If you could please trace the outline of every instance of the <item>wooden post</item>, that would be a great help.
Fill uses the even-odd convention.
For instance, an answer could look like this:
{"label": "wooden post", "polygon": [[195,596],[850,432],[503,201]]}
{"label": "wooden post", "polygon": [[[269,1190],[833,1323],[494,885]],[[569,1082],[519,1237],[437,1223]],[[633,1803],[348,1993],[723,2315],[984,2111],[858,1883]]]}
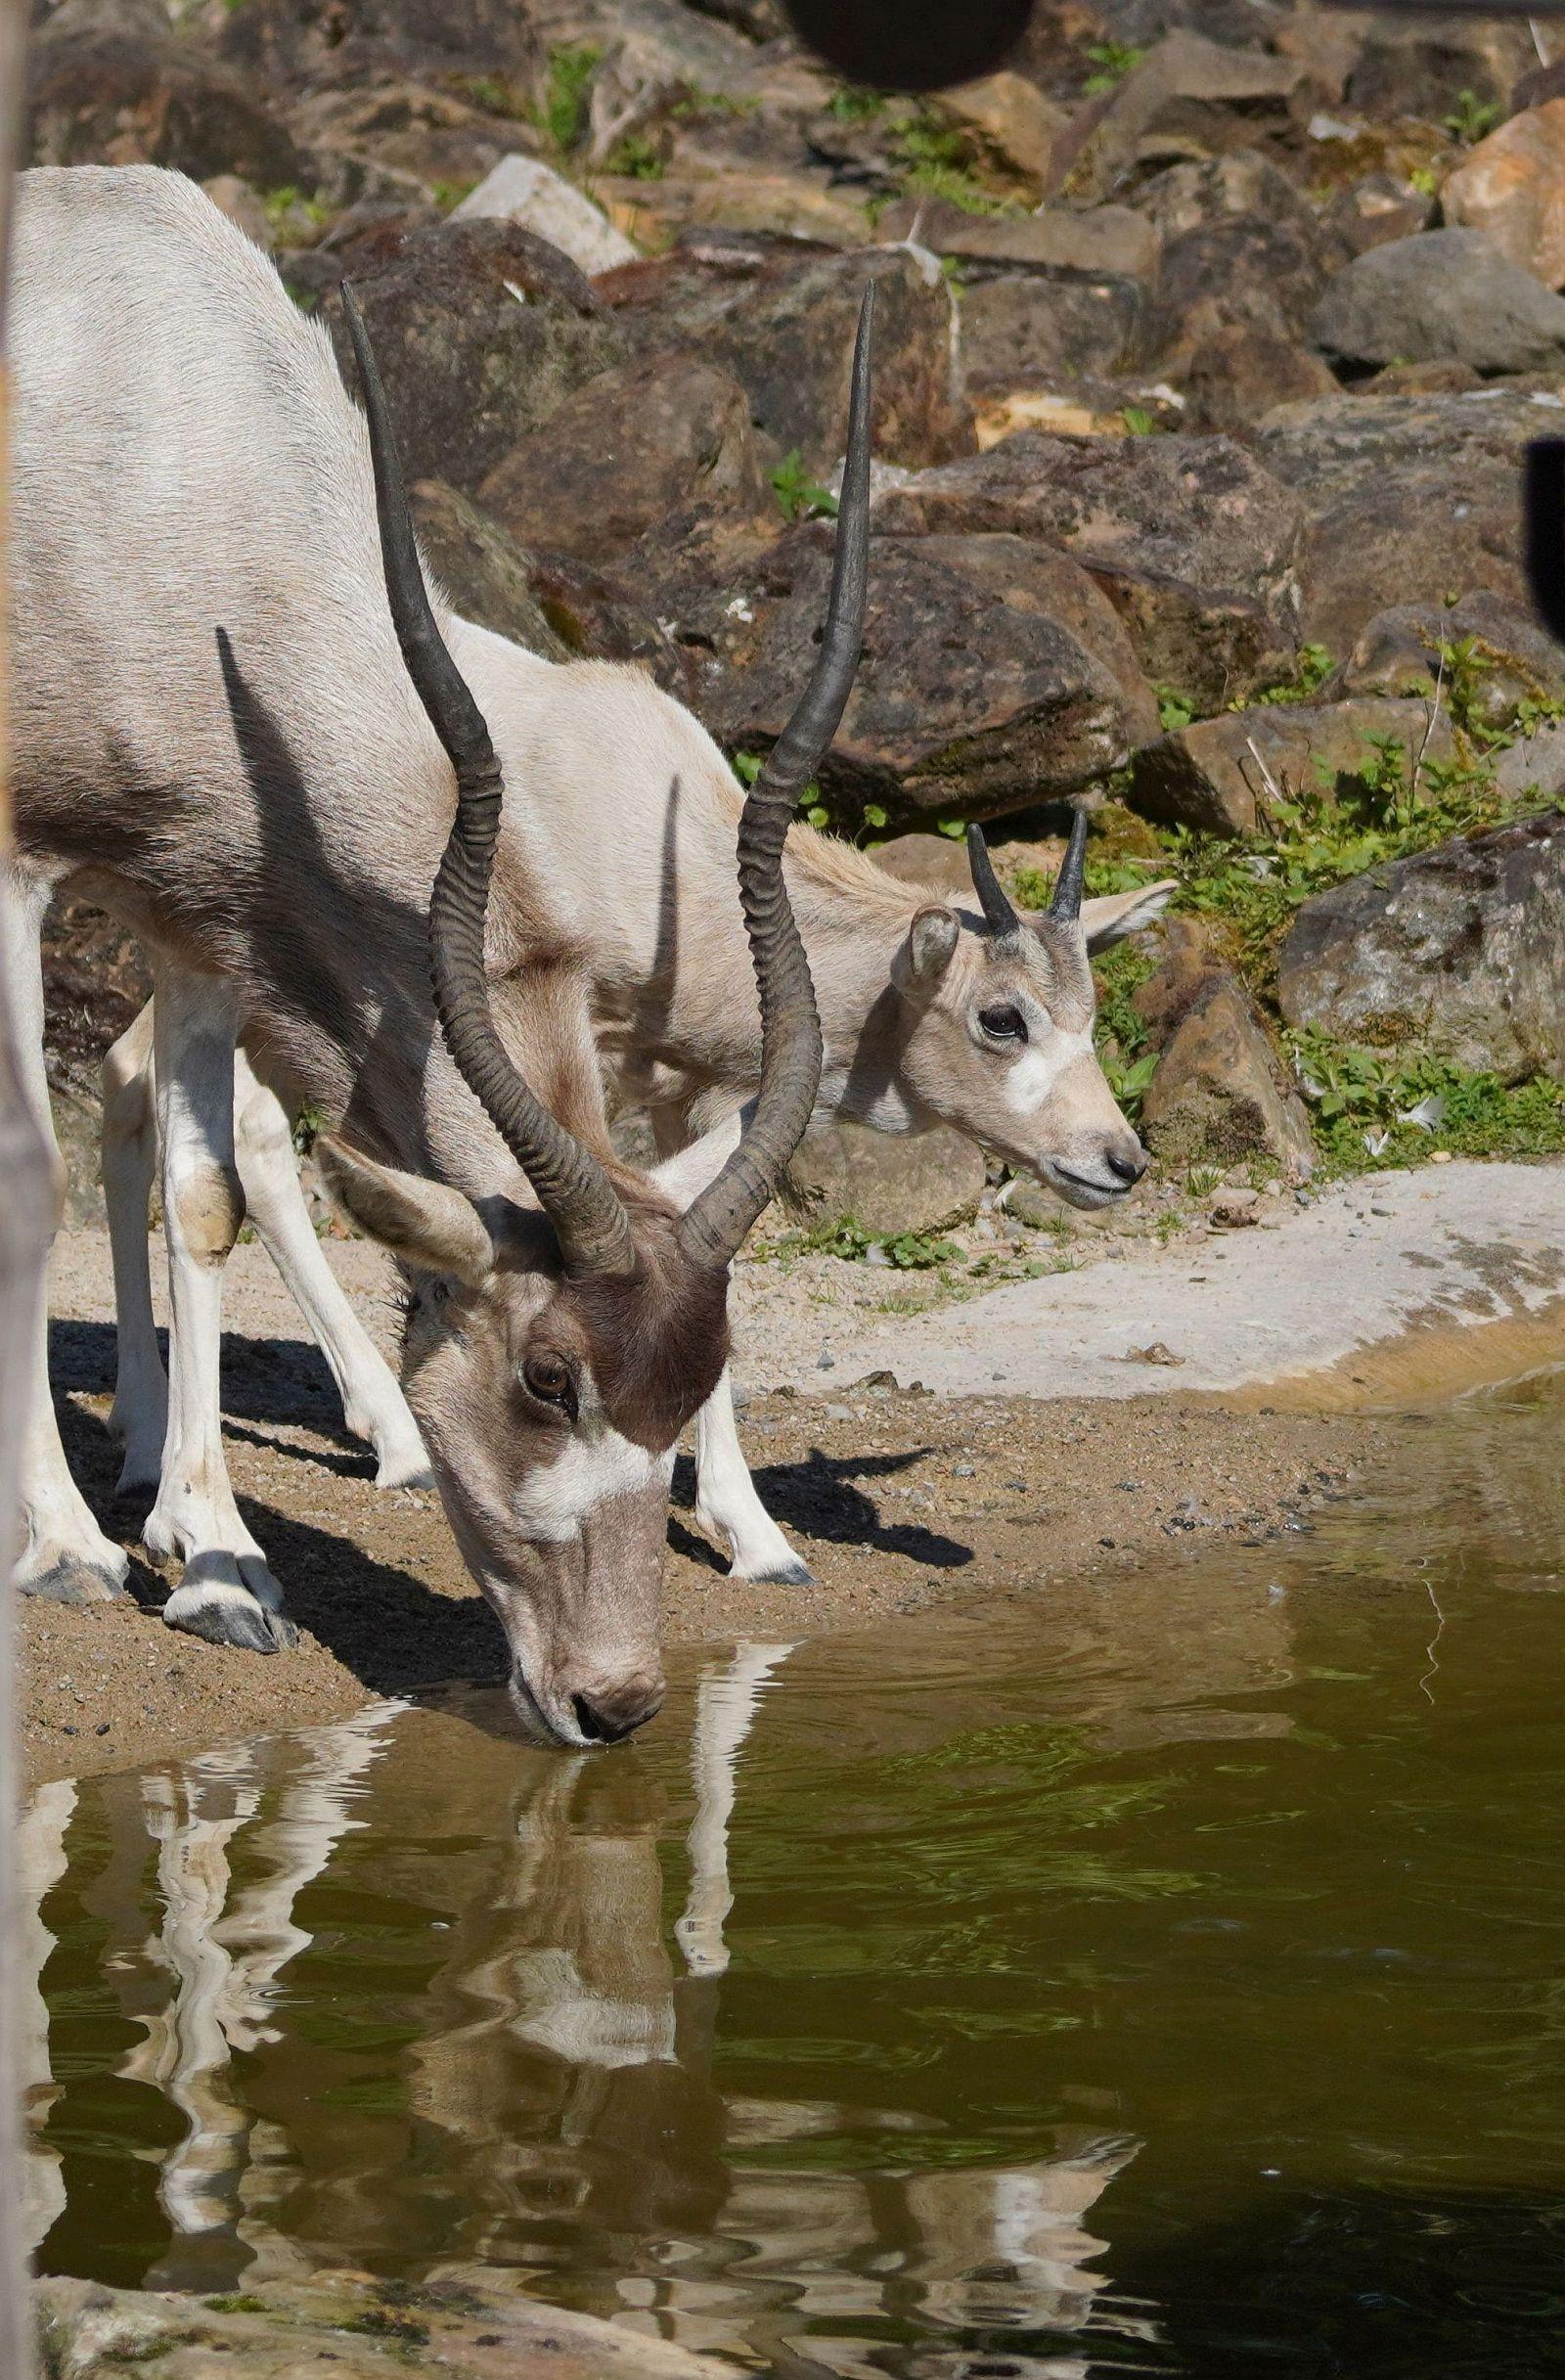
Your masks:
{"label": "wooden post", "polygon": [[[19,2218],[22,2199],[22,2130],[14,2024],[18,2004],[15,1849],[16,1744],[13,1691],[13,1607],[8,1581],[17,1529],[17,1484],[26,1380],[26,1352],[42,1285],[56,1197],[53,1165],[22,1083],[4,981],[0,975],[0,2373],[4,2380],[26,2380],[33,2368],[31,2320]],[[7,384],[5,366],[5,299],[12,192],[21,135],[23,56],[28,0],[0,0],[0,869],[10,856],[11,815],[6,787],[7,713],[6,600]]]}

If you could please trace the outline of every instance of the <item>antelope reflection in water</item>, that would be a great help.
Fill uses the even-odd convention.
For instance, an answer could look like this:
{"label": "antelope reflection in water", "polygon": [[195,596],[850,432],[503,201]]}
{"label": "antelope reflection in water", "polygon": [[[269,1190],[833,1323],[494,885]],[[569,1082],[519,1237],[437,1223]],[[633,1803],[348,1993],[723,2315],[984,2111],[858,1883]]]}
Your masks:
{"label": "antelope reflection in water", "polygon": [[[118,1831],[109,1864],[81,1896],[110,1920],[109,1982],[145,2036],[117,2067],[178,2109],[182,2133],[162,2158],[158,2196],[170,2234],[148,2282],[206,2289],[341,2263],[493,2282],[507,2271],[544,2294],[566,2271],[621,2321],[697,2348],[850,2376],[881,2374],[873,2334],[890,2317],[952,2336],[966,2327],[1073,2334],[1103,2321],[1086,2215],[1137,2145],[1116,2136],[1060,2136],[1052,2154],[1007,2169],[921,2172],[898,2149],[925,2119],[903,2109],[724,2093],[714,2056],[735,1890],[729,1860],[740,1756],[788,1643],[743,1643],[699,1676],[691,1749],[693,1812],[682,1913],[666,1925],[663,1863],[670,1796],[645,1753],[565,1758],[442,1713],[377,1710],[340,1726],[209,1756],[99,1788]],[[309,2026],[291,2027],[281,1979],[311,1942],[297,1901],[334,1864],[342,1905],[373,1895],[366,1931],[397,1946],[390,1977],[330,1920],[315,1955],[347,1960],[341,1978],[315,1966]],[[39,1900],[63,1872],[72,1788],[45,1788],[28,1819],[26,1867]],[[58,2158],[40,2141],[31,2182],[35,2237],[65,2198]],[[46,2117],[52,2087],[35,1988],[27,2065],[36,2126]],[[816,2163],[814,2142],[851,2136],[872,2142],[858,2173]],[[336,2012],[359,1990],[369,2006],[370,2052]],[[144,1912],[149,1837],[155,1847],[158,1923],[149,1937]],[[342,1846],[374,1798],[374,1853]],[[1085,2368],[1070,2356],[1015,2367],[1060,2375]],[[50,1940],[36,1915],[31,1938],[35,1981]],[[386,2070],[386,2028],[406,2044]]]}

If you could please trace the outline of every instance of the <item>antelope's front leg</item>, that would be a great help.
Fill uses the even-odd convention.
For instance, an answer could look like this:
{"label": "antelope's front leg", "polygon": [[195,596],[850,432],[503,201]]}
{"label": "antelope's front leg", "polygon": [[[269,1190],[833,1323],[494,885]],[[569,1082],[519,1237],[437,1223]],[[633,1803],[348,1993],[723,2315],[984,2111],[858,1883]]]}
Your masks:
{"label": "antelope's front leg", "polygon": [[[20,1468],[21,1545],[12,1575],[18,1591],[69,1604],[114,1599],[123,1593],[128,1561],[123,1549],[104,1534],[71,1476],[63,1446],[49,1381],[47,1310],[40,1297],[30,1326],[26,1360],[25,1423]],[[40,937],[50,896],[48,884],[16,882],[8,875],[0,880],[0,963],[5,968],[25,1092],[56,1154],[43,1048],[44,1012]]]}
{"label": "antelope's front leg", "polygon": [[271,1653],[293,1644],[297,1632],[282,1612],[282,1592],[239,1513],[227,1472],[221,1434],[219,1372],[222,1271],[244,1219],[244,1198],[234,1153],[234,1065],[239,1017],[236,995],[223,983],[166,968],[156,978],[155,1051],[163,1215],[171,1307],[168,1425],[157,1496],[142,1535],[155,1561],[183,1557],[183,1578],[162,1612],[166,1624],[216,1642]]}

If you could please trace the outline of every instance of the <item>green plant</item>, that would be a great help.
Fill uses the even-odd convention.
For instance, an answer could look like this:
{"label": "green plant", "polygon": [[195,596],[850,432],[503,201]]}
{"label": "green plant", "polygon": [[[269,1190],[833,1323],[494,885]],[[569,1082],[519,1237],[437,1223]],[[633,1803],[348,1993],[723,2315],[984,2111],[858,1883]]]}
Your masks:
{"label": "green plant", "polygon": [[1220,1187],[1224,1178],[1222,1167],[1208,1164],[1191,1164],[1186,1173],[1186,1188],[1189,1195],[1198,1199],[1208,1196]]}
{"label": "green plant", "polygon": [[436,180],[429,185],[434,203],[442,215],[450,214],[477,185],[473,178],[455,180]]}
{"label": "green plant", "polygon": [[1432,199],[1438,195],[1441,179],[1433,167],[1426,165],[1415,165],[1408,171],[1408,182],[1421,196]]}
{"label": "green plant", "polygon": [[1504,106],[1498,102],[1481,102],[1471,89],[1463,89],[1458,95],[1452,112],[1443,120],[1443,127],[1463,145],[1475,145],[1495,129],[1504,116]]}
{"label": "green plant", "polygon": [[567,153],[579,145],[589,124],[591,79],[603,57],[602,48],[589,42],[559,46],[550,52],[543,98],[535,112],[535,120],[559,152]]}
{"label": "green plant", "polygon": [[509,79],[501,75],[481,73],[465,78],[461,86],[473,106],[490,114],[523,120],[529,113],[528,108]]}
{"label": "green plant", "polygon": [[829,491],[813,480],[804,466],[800,449],[794,447],[770,473],[771,484],[785,518],[795,520],[802,517],[836,516],[839,502]]}
{"label": "green plant", "polygon": [[756,1254],[781,1260],[811,1254],[823,1254],[853,1262],[867,1262],[872,1250],[895,1271],[932,1271],[961,1260],[962,1252],[958,1242],[918,1231],[887,1235],[872,1234],[851,1216],[830,1223],[786,1234],[775,1243],[758,1245]]}
{"label": "green plant", "polygon": [[1140,63],[1146,54],[1144,48],[1111,39],[1088,45],[1086,54],[1096,69],[1085,81],[1084,90],[1086,96],[1096,96],[1113,89]]}
{"label": "green plant", "polygon": [[989,215],[1011,211],[1015,202],[998,197],[986,187],[975,172],[972,150],[967,136],[943,122],[930,109],[923,108],[898,121],[892,132],[891,145],[902,169],[904,191],[942,200],[968,214]]}
{"label": "green plant", "polygon": [[1246,707],[1248,699],[1259,705],[1274,706],[1303,703],[1313,700],[1334,666],[1333,658],[1325,647],[1319,644],[1308,644],[1300,648],[1296,655],[1294,671],[1290,678],[1248,698],[1235,701],[1231,707],[1236,710]]}
{"label": "green plant", "polygon": [[645,135],[633,134],[621,141],[604,158],[604,170],[609,174],[644,180],[662,179],[667,168],[664,157],[655,144]]}
{"label": "green plant", "polygon": [[848,84],[839,84],[827,102],[827,112],[839,121],[854,122],[870,120],[883,112],[887,105],[886,95],[871,88]]}
{"label": "green plant", "polygon": [[[819,831],[827,831],[832,825],[830,813],[824,800],[819,783],[813,780],[802,790],[796,806],[806,823]],[[764,764],[762,756],[742,749],[733,755],[732,766],[746,791],[757,780]],[[866,805],[862,815],[865,824],[875,827],[885,826],[887,815],[879,805]]]}
{"label": "green plant", "polygon": [[1542,1077],[1507,1086],[1492,1073],[1465,1069],[1432,1053],[1339,1044],[1318,1033],[1304,1032],[1289,1037],[1295,1070],[1314,1112],[1317,1139],[1330,1164],[1338,1170],[1398,1167],[1420,1162],[1436,1150],[1480,1155],[1535,1155],[1565,1150],[1565,1087]]}
{"label": "green plant", "polygon": [[307,1101],[300,1105],[295,1115],[291,1130],[293,1147],[300,1157],[308,1154],[318,1134],[326,1128],[327,1119],[319,1107]]}
{"label": "green plant", "polygon": [[268,2311],[265,2299],[249,2293],[235,2293],[208,2297],[202,2302],[208,2311],[223,2313],[261,2313]]}
{"label": "green plant", "polygon": [[317,197],[308,197],[293,186],[282,186],[263,194],[261,202],[268,225],[274,233],[283,233],[292,229],[300,222],[313,229],[320,229],[330,222],[333,209]]}
{"label": "green plant", "polygon": [[1200,715],[1196,700],[1166,684],[1159,684],[1154,687],[1158,707],[1160,724],[1165,734],[1175,732],[1193,723]]}
{"label": "green plant", "polygon": [[1150,435],[1155,433],[1158,426],[1152,414],[1142,407],[1131,405],[1121,408],[1121,419],[1128,432],[1133,435]]}

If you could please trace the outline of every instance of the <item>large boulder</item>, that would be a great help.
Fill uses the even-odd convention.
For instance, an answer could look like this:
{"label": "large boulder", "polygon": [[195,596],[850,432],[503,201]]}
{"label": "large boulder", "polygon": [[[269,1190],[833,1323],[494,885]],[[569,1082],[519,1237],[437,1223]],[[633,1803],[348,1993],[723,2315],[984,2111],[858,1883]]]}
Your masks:
{"label": "large boulder", "polygon": [[977,392],[1133,371],[1147,353],[1150,310],[1145,291],[1132,280],[1028,273],[985,278],[962,292],[960,312],[962,364],[968,387]]}
{"label": "large boulder", "polygon": [[290,131],[249,83],[201,52],[194,43],[173,39],[164,17],[160,28],[135,16],[64,11],[32,40],[27,67],[31,162],[50,165],[153,163],[176,169],[199,181],[231,172],[265,190],[306,182],[309,171]]}
{"label": "large boulder", "polygon": [[587,560],[605,560],[626,549],[670,513],[697,499],[756,514],[769,494],[756,456],[745,393],[730,372],[697,356],[675,353],[640,360],[603,374],[566,397],[543,426],[513,445],[482,485],[482,501],[517,538]]}
{"label": "large boulder", "polygon": [[1106,278],[1138,284],[1150,292],[1157,281],[1162,241],[1155,222],[1131,205],[1104,204],[1088,209],[1047,205],[1026,213],[974,215],[948,202],[920,195],[893,202],[880,216],[877,227],[883,239],[898,241],[917,235],[918,245],[942,257],[954,257],[970,287],[975,276],[990,272]]}
{"label": "large boulder", "polygon": [[350,8],[340,0],[230,0],[215,16],[219,52],[262,87],[346,82],[418,71],[464,78],[500,78],[519,103],[530,90],[543,61],[533,11],[511,0],[353,0]]}
{"label": "large boulder", "polygon": [[1430,227],[1434,205],[1428,191],[1388,170],[1379,169],[1337,191],[1319,217],[1325,235],[1346,257],[1362,254],[1371,248],[1420,232]]}
{"label": "large boulder", "polygon": [[935,104],[943,114],[997,165],[1029,186],[1035,197],[1051,194],[1058,182],[1055,157],[1069,121],[1067,110],[1046,96],[1036,82],[1008,67],[943,92]]}
{"label": "large boulder", "polygon": [[1300,63],[1253,49],[1230,48],[1193,31],[1178,30],[1165,37],[1095,107],[1090,107],[1061,147],[1060,164],[1070,153],[1069,189],[1084,198],[1106,197],[1138,166],[1254,144],[1257,133],[1286,131],[1308,107],[1309,74]]}
{"label": "large boulder", "polygon": [[1231,1166],[1255,1159],[1272,1161],[1295,1179],[1309,1175],[1315,1159],[1308,1114],[1274,1051],[1253,1002],[1233,974],[1220,969],[1206,978],[1171,1032],[1143,1100],[1141,1129],[1148,1145],[1165,1164]]}
{"label": "large boulder", "polygon": [[1360,53],[1346,79],[1345,96],[1350,108],[1371,118],[1418,117],[1439,124],[1470,94],[1481,105],[1503,103],[1520,74],[1537,65],[1537,54],[1523,20],[1487,19],[1464,11],[1430,17],[1419,11],[1397,17],[1384,14],[1362,21]]}
{"label": "large boulder", "polygon": [[211,2380],[218,2372],[242,2380],[304,2380],[304,2374],[329,2373],[332,2380],[396,2380],[411,2367],[458,2373],[466,2380],[511,2380],[518,2372],[548,2370],[552,2380],[699,2380],[709,2367],[703,2358],[682,2348],[594,2317],[544,2305],[507,2288],[504,2274],[477,2276],[469,2270],[411,2289],[371,2279],[366,2273],[324,2271],[260,2282],[247,2272],[244,2293],[229,2297],[123,2290],[74,2278],[44,2278],[34,2284],[33,2303],[44,2363],[53,2380],[96,2380],[109,2372],[156,2370],[161,2380]]}
{"label": "large boulder", "polygon": [[1327,355],[1356,366],[1382,366],[1398,361],[1455,360],[1489,373],[1565,372],[1565,299],[1504,256],[1482,232],[1451,227],[1376,247],[1356,258],[1333,278],[1310,319],[1311,337]]}
{"label": "large boulder", "polygon": [[1139,183],[1127,196],[1124,205],[1153,226],[1164,244],[1177,241],[1191,233],[1232,218],[1261,218],[1301,231],[1314,220],[1313,211],[1292,181],[1271,158],[1252,149],[1232,149],[1219,156],[1178,162]]}
{"label": "large boulder", "polygon": [[1213,706],[1287,669],[1299,643],[1298,559],[1303,521],[1297,502],[1242,447],[1227,437],[1066,438],[1023,430],[978,457],[925,472],[876,500],[877,526],[900,535],[1008,532],[1060,546],[1092,573],[1120,612],[1148,677],[1175,685]]}
{"label": "large boulder", "polygon": [[1126,733],[1133,746],[1143,743],[1159,732],[1157,696],[1142,670],[1134,642],[1117,610],[1092,574],[1072,559],[1034,540],[1001,534],[937,536],[921,540],[922,555],[953,569],[973,587],[986,590],[1012,615],[1048,620],[1062,628],[1112,683],[1123,711]]}
{"label": "large boulder", "polygon": [[1514,1081],[1542,1072],[1565,1080],[1565,811],[1556,810],[1377,868],[1303,905],[1279,955],[1279,1003],[1288,1021],[1350,1042],[1417,1045],[1462,1065]]}
{"label": "large boulder", "polygon": [[1441,188],[1442,208],[1447,225],[1467,227],[1483,234],[1509,262],[1556,291],[1565,283],[1565,97],[1514,116],[1473,149],[1447,177]]}
{"label": "large boulder", "polygon": [[1266,831],[1274,805],[1308,793],[1339,795],[1361,785],[1388,742],[1401,746],[1408,776],[1419,761],[1450,761],[1455,748],[1448,715],[1427,700],[1364,698],[1319,705],[1267,705],[1215,717],[1170,733],[1136,754],[1128,798],[1147,817],[1216,834],[1242,835]]}
{"label": "large boulder", "polygon": [[[1173,369],[1184,374],[1192,355],[1238,327],[1276,341],[1298,341],[1332,266],[1342,261],[1344,251],[1290,180],[1271,159],[1251,150],[1238,150],[1219,157],[1177,164],[1152,177],[1132,194],[1129,203],[1154,227],[1163,245],[1156,334]],[[1294,391],[1278,387],[1273,402]]]}
{"label": "large boulder", "polygon": [[1232,214],[1189,230],[1165,244],[1158,308],[1163,344],[1176,357],[1193,343],[1190,334],[1209,335],[1215,328],[1240,324],[1287,338],[1303,337],[1326,281],[1331,254],[1316,221]]}
{"label": "large boulder", "polygon": [[1258,459],[1303,505],[1308,524],[1300,566],[1303,636],[1344,653],[1371,615],[1393,604],[1442,603],[1484,587],[1521,607],[1528,603],[1521,535],[1521,475],[1527,443],[1556,430],[1559,414],[1516,391],[1487,390],[1469,395],[1379,396],[1353,393],[1280,407],[1262,421],[1252,439]]}
{"label": "large boulder", "polygon": [[1276,405],[1335,394],[1338,383],[1323,360],[1297,339],[1263,323],[1222,319],[1224,310],[1201,306],[1192,317],[1181,367],[1185,407],[1183,426],[1191,430],[1244,434]]}
{"label": "large boulder", "polygon": [[1459,705],[1461,720],[1491,731],[1506,731],[1541,708],[1565,702],[1565,649],[1541,627],[1534,615],[1481,590],[1451,606],[1404,604],[1375,614],[1364,629],[1333,679],[1331,692],[1354,695],[1432,696],[1444,685],[1448,701]]}
{"label": "large boulder", "polygon": [[512,152],[502,158],[452,211],[451,221],[495,218],[519,225],[561,251],[589,277],[638,260],[638,251],[587,194],[541,160]]}
{"label": "large boulder", "polygon": [[371,83],[326,84],[295,102],[290,124],[314,160],[314,191],[332,207],[346,207],[365,202],[428,207],[442,214],[452,187],[465,188],[487,175],[511,146],[512,127],[442,85],[408,77]]}
{"label": "large boulder", "polygon": [[[1085,635],[1096,637],[1102,626],[1091,588],[1061,589],[1058,556],[1048,582],[1033,576],[1032,608],[1006,598],[1030,578],[1023,553],[1007,577],[1003,565],[916,538],[877,536],[872,540],[866,647],[843,722],[820,776],[826,797],[851,818],[861,803],[876,803],[901,822],[926,815],[991,816],[1065,793],[1104,777],[1124,759],[1128,746],[1126,696],[1111,673],[1051,611],[1074,609]],[[705,524],[682,552],[666,555],[666,537],[654,534],[624,565],[628,576],[691,653],[699,672],[694,707],[728,749],[763,751],[776,740],[815,666],[831,570],[833,536],[827,523],[811,523],[748,548]]]}
{"label": "large boulder", "polygon": [[812,1124],[788,1167],[788,1186],[810,1228],[827,1228],[851,1218],[876,1236],[929,1233],[952,1227],[974,1214],[985,1185],[985,1158],[974,1143],[945,1126],[915,1134],[892,1136],[844,1121]]}
{"label": "large boulder", "polygon": [[774,455],[798,451],[807,472],[829,473],[844,453],[854,336],[866,282],[876,284],[873,439],[879,461],[917,469],[970,449],[973,441],[970,416],[953,390],[951,294],[934,259],[902,247],[839,253],[793,242],[730,239],[677,250],[666,258],[605,277],[596,286],[614,308],[617,328],[643,353],[677,345],[732,372],[747,392],[753,424]]}
{"label": "large boulder", "polygon": [[534,592],[534,562],[499,522],[445,481],[425,480],[414,484],[410,497],[423,555],[459,614],[555,662],[571,657],[569,650],[551,626]]}
{"label": "large boulder", "polygon": [[[375,348],[406,469],[413,477],[441,476],[471,495],[520,437],[543,423],[572,390],[621,359],[624,342],[588,283],[568,259],[526,231],[504,222],[481,220],[415,232],[386,258],[355,274],[354,290]],[[355,370],[335,303],[327,309],[350,387]]]}

